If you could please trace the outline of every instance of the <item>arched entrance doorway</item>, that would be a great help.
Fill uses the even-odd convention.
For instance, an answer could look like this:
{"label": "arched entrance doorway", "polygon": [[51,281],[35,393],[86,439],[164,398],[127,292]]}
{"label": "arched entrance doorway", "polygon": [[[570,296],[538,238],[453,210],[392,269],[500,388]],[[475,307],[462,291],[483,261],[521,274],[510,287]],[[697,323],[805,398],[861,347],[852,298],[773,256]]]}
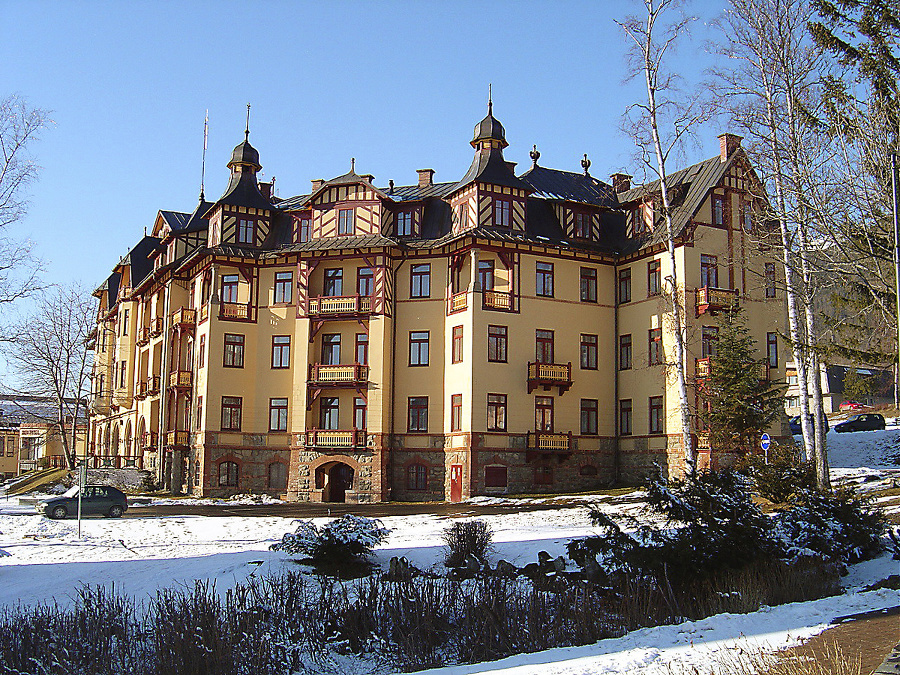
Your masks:
{"label": "arched entrance doorway", "polygon": [[346,502],[346,491],[352,489],[353,485],[354,472],[353,468],[343,462],[329,462],[318,467],[315,472],[315,485],[317,490],[322,490],[322,502]]}

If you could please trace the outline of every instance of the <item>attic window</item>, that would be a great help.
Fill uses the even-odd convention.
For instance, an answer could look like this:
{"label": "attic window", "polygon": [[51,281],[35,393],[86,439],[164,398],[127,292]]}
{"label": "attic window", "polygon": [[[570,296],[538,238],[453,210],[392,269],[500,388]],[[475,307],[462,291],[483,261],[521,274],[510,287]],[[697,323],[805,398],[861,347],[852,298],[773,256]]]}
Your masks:
{"label": "attic window", "polygon": [[401,237],[408,236],[414,236],[415,233],[413,227],[413,216],[412,211],[408,210],[400,211],[396,214],[396,224],[395,231],[396,235]]}
{"label": "attic window", "polygon": [[237,238],[237,243],[242,244],[253,244],[255,240],[255,220],[241,219],[238,221]]}
{"label": "attic window", "polygon": [[591,239],[591,214],[580,210],[574,210],[574,235],[576,238],[587,239]]}
{"label": "attic window", "polygon": [[297,241],[300,243],[306,242],[310,240],[311,230],[311,218],[308,216],[302,216],[297,221]]}
{"label": "attic window", "polygon": [[354,215],[354,209],[340,209],[338,213],[338,228],[337,235],[353,235],[355,230]]}
{"label": "attic window", "polygon": [[494,226],[509,229],[512,225],[512,204],[511,200],[503,198],[494,198],[493,207],[493,222]]}

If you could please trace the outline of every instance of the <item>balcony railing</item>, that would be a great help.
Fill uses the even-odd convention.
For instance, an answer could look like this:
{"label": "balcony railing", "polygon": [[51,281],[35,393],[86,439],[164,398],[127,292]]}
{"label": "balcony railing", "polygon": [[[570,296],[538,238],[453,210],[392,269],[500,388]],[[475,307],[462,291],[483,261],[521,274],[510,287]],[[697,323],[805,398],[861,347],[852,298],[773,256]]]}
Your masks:
{"label": "balcony railing", "polygon": [[169,376],[169,386],[179,388],[190,388],[192,385],[192,372],[185,370],[178,370],[170,372]]}
{"label": "balcony railing", "polygon": [[711,369],[710,357],[704,357],[702,358],[697,358],[695,364],[695,376],[698,378],[705,378],[710,376]]}
{"label": "balcony railing", "polygon": [[696,434],[697,442],[697,448],[700,449],[707,449],[707,450],[711,448],[710,440],[710,436],[708,432],[701,432]]}
{"label": "balcony railing", "polygon": [[209,315],[209,303],[204,303],[200,308],[200,321],[208,320]]}
{"label": "balcony railing", "polygon": [[190,439],[190,432],[185,430],[176,430],[167,432],[166,437],[166,446],[188,446]]}
{"label": "balcony railing", "polygon": [[360,364],[332,365],[312,364],[309,367],[309,383],[336,386],[353,386],[367,382],[368,377],[368,367]]}
{"label": "balcony railing", "polygon": [[364,315],[371,314],[373,305],[371,296],[351,295],[353,296],[324,296],[309,298],[307,304],[307,315],[311,317],[330,317]]}
{"label": "balcony railing", "polygon": [[718,311],[729,310],[736,310],[739,306],[739,297],[737,289],[728,289],[709,287],[696,288],[696,310],[698,316],[707,312],[714,313]]}
{"label": "balcony railing", "polygon": [[149,343],[150,337],[150,327],[140,327],[137,332],[137,337],[136,344],[139,346],[143,346]]}
{"label": "balcony railing", "polygon": [[514,307],[513,302],[513,293],[497,291],[484,291],[482,295],[482,305],[483,309],[499,311],[513,311]]}
{"label": "balcony railing", "polygon": [[141,436],[140,441],[142,450],[147,451],[152,451],[156,449],[157,443],[157,432],[146,432]]}
{"label": "balcony railing", "polygon": [[449,313],[453,313],[466,310],[468,305],[467,304],[468,297],[466,292],[464,290],[463,292],[451,294],[449,301]]}
{"label": "balcony railing", "polygon": [[571,362],[564,364],[552,364],[533,362],[528,362],[528,394],[532,393],[537,387],[542,386],[548,390],[553,386],[559,387],[559,393],[561,394],[568,390],[572,385],[572,367]]}
{"label": "balcony railing", "polygon": [[193,327],[196,322],[196,315],[197,313],[195,309],[187,308],[182,307],[172,314],[172,320],[174,325],[185,327]]}
{"label": "balcony railing", "polygon": [[247,319],[249,316],[249,304],[243,303],[238,303],[222,302],[220,305],[220,310],[219,317],[225,319]]}
{"label": "balcony railing", "polygon": [[572,436],[571,432],[528,431],[527,446],[529,450],[533,450],[550,453],[561,452],[569,452],[572,448]]}
{"label": "balcony railing", "polygon": [[140,380],[135,388],[134,399],[141,400],[147,397],[147,384],[145,380]]}
{"label": "balcony railing", "polygon": [[146,381],[146,396],[153,396],[159,394],[160,388],[160,380],[159,376],[149,376]]}
{"label": "balcony railing", "polygon": [[361,429],[338,430],[308,429],[305,433],[305,446],[311,447],[351,448],[365,446],[366,440],[366,431]]}
{"label": "balcony railing", "polygon": [[160,317],[151,320],[149,330],[149,334],[150,338],[158,337],[158,336],[162,335],[164,328],[164,320]]}

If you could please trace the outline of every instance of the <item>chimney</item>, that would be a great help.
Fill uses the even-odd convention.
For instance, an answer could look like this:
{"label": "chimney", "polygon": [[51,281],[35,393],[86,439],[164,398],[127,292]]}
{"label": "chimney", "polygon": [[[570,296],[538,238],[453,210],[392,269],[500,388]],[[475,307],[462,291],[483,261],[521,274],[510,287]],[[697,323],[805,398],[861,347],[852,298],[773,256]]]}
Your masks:
{"label": "chimney", "polygon": [[435,173],[433,169],[421,169],[417,170],[418,178],[418,187],[425,187],[433,185],[433,177],[434,173]]}
{"label": "chimney", "polygon": [[616,173],[611,175],[612,186],[615,193],[621,193],[631,189],[631,182],[632,176],[622,173]]}
{"label": "chimney", "polygon": [[272,195],[273,182],[259,182],[258,185],[260,193],[267,199],[270,199]]}
{"label": "chimney", "polygon": [[735,150],[741,146],[742,137],[731,133],[723,133],[718,136],[720,143],[720,161],[725,162]]}
{"label": "chimney", "polygon": [[324,183],[324,179],[314,179],[311,181],[311,185],[312,191],[313,193],[317,191]]}
{"label": "chimney", "polygon": [[506,166],[507,166],[513,175],[515,175],[515,170],[517,163],[518,162],[506,161],[505,162]]}

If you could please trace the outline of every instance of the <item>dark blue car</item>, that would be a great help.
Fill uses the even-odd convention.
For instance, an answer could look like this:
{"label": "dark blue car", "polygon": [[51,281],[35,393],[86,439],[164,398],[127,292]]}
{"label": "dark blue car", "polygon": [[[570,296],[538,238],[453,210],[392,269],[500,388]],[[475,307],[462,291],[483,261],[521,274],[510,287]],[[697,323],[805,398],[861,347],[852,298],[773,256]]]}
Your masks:
{"label": "dark blue car", "polygon": [[[793,417],[789,419],[789,424],[792,435],[798,435],[802,434],[802,429],[801,425],[800,416],[798,415]],[[830,428],[827,417],[823,415],[822,420],[824,424],[825,429],[826,433]],[[812,417],[810,414],[810,420],[812,424]]]}

